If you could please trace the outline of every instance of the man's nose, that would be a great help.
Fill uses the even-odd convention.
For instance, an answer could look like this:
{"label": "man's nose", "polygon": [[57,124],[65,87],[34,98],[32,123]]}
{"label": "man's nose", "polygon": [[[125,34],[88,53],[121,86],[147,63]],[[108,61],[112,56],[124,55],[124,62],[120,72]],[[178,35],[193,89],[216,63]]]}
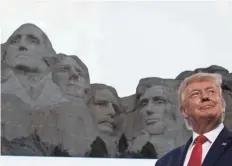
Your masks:
{"label": "man's nose", "polygon": [[209,101],[210,100],[207,93],[203,91],[202,94],[202,102],[207,101]]}
{"label": "man's nose", "polygon": [[149,102],[146,109],[146,113],[149,115],[151,115],[155,112],[154,111],[152,107],[152,104]]}
{"label": "man's nose", "polygon": [[18,50],[21,51],[28,51],[28,48],[25,46],[27,45],[25,37],[22,37],[22,38],[19,43],[19,47]]}
{"label": "man's nose", "polygon": [[113,117],[115,115],[115,111],[112,103],[111,102],[107,105],[109,105],[109,110],[108,114]]}
{"label": "man's nose", "polygon": [[70,80],[78,80],[79,79],[79,75],[76,71],[72,70],[71,69]]}
{"label": "man's nose", "polygon": [[22,46],[19,46],[18,50],[21,51],[28,51],[27,47],[20,45]]}

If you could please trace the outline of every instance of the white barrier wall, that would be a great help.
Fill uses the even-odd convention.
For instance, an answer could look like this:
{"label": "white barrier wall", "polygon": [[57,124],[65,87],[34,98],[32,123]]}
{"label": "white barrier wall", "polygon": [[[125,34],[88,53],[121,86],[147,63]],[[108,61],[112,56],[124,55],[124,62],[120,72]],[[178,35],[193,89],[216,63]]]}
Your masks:
{"label": "white barrier wall", "polygon": [[83,158],[69,157],[71,158],[65,157],[17,157],[1,156],[0,159],[0,166],[130,166],[128,165],[135,166],[154,166],[156,161],[156,159],[111,159],[107,158],[103,159],[97,158]]}

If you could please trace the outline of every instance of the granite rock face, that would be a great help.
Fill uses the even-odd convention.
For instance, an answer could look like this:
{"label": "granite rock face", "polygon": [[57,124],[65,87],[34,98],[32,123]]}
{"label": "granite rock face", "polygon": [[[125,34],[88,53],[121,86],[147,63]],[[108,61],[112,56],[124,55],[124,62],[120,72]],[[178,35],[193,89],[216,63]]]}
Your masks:
{"label": "granite rock face", "polygon": [[[56,155],[71,156],[96,156],[101,157],[112,156],[124,156],[139,152],[148,145],[153,146],[159,158],[174,148],[184,143],[191,136],[191,132],[187,130],[183,119],[180,113],[177,92],[179,85],[183,79],[195,73],[201,72],[220,73],[223,77],[222,91],[226,101],[226,114],[225,125],[232,130],[232,73],[223,67],[214,65],[204,68],[199,68],[192,71],[187,70],[181,73],[174,79],[168,79],[155,77],[143,78],[139,81],[136,89],[136,93],[129,96],[120,98],[117,93],[116,89],[103,83],[94,83],[90,84],[90,78],[87,66],[76,55],[67,55],[63,53],[56,53],[47,35],[40,28],[33,24],[24,24],[16,29],[6,42],[1,44],[1,95],[2,99],[1,114],[2,154],[9,155],[52,156]],[[123,138],[120,143],[120,138]]]}
{"label": "granite rock face", "polygon": [[69,56],[62,54],[57,54],[52,47],[52,45],[46,34],[39,28],[32,24],[25,24],[16,29],[4,45],[1,51],[5,53],[1,62],[3,67],[2,72],[1,88],[2,104],[2,137],[10,141],[14,139],[18,139],[23,137],[27,137],[36,131],[41,140],[52,145],[62,144],[72,156],[80,156],[90,149],[90,145],[97,135],[97,131],[95,128],[94,121],[87,105],[90,95],[90,81],[87,67],[81,61],[77,56]]}
{"label": "granite rock face", "polygon": [[157,152],[159,157],[163,155],[171,149],[175,148],[177,143],[176,139],[178,136],[180,127],[183,126],[184,122],[182,119],[178,110],[177,93],[177,89],[180,81],[172,79],[165,79],[155,77],[151,78],[147,78],[141,79],[137,87],[136,91],[135,104],[132,112],[128,113],[124,124],[126,129],[125,134],[130,141],[130,151],[138,151],[148,142],[153,144]]}

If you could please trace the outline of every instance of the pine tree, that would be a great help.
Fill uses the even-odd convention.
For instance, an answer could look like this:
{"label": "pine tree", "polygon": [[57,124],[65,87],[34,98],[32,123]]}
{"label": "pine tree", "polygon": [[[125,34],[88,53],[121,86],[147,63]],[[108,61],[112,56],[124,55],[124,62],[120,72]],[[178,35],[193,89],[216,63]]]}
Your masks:
{"label": "pine tree", "polygon": [[106,157],[108,156],[108,152],[104,141],[99,137],[97,137],[93,142],[91,145],[91,150],[89,153],[85,153],[89,156],[87,157]]}
{"label": "pine tree", "polygon": [[144,158],[157,158],[157,153],[153,145],[149,142],[148,142],[142,147],[141,154],[142,154]]}
{"label": "pine tree", "polygon": [[128,147],[128,144],[126,136],[125,137],[124,132],[120,138],[118,146],[118,152],[121,153],[125,153]]}

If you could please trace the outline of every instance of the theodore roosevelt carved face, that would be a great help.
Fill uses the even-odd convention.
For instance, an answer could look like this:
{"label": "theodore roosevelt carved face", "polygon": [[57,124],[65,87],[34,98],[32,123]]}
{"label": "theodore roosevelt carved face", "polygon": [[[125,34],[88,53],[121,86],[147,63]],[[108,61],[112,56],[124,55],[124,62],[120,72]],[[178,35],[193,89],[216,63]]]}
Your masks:
{"label": "theodore roosevelt carved face", "polygon": [[117,127],[116,118],[118,114],[119,114],[121,109],[120,104],[119,97],[118,99],[117,92],[112,87],[104,85],[105,84],[93,84],[91,85],[92,95],[91,105],[93,113],[99,129],[102,133],[106,133],[110,135],[116,134],[115,133],[115,131]]}

